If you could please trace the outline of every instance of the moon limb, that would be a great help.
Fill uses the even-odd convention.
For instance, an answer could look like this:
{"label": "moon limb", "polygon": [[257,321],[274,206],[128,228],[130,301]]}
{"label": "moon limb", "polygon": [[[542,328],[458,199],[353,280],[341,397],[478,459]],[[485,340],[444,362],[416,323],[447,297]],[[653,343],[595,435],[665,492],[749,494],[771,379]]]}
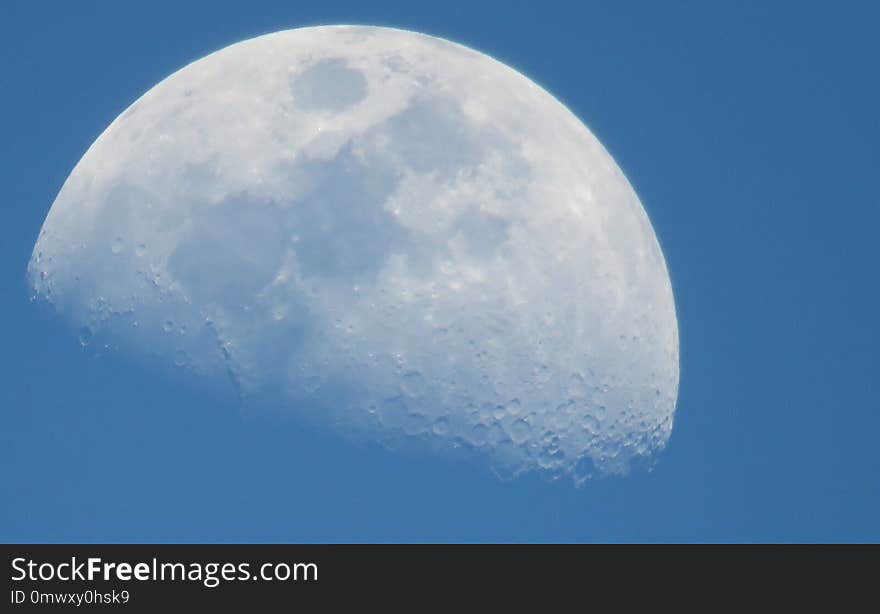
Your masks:
{"label": "moon limb", "polygon": [[279,32],[238,43],[196,61],[156,85],[117,118],[78,162],[49,212],[28,268],[35,292],[88,334],[104,335],[135,355],[159,354],[161,360],[206,381],[231,383],[238,395],[286,403],[302,414],[393,443],[414,440],[442,449],[464,446],[482,453],[499,473],[570,473],[580,482],[591,474],[621,472],[665,446],[670,435],[678,388],[678,328],[666,263],[645,211],[622,172],[587,128],[552,96],[514,70],[472,49],[413,32],[374,27],[328,26]]}

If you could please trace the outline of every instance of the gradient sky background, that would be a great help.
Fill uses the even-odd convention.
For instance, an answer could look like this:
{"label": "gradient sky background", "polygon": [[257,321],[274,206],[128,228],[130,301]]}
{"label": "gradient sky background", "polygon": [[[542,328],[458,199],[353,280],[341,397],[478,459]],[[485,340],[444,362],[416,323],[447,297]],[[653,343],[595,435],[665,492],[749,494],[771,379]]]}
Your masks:
{"label": "gradient sky background", "polygon": [[[0,541],[880,541],[880,402],[878,398],[878,254],[880,145],[879,10],[874,3],[722,2],[330,2],[5,2],[0,13],[0,174],[2,181],[0,268]],[[36,236],[60,186],[85,150],[118,113],[173,70],[228,44],[270,31],[325,23],[363,23],[412,29],[464,43],[513,66],[551,91],[590,127],[624,169],[653,221],[670,269],[681,328],[681,390],[672,441],[653,472],[591,482],[583,489],[530,477],[506,484],[467,463],[401,456],[368,446],[357,446],[277,417],[250,417],[140,370],[116,356],[94,358],[51,312],[30,303],[24,273]]]}

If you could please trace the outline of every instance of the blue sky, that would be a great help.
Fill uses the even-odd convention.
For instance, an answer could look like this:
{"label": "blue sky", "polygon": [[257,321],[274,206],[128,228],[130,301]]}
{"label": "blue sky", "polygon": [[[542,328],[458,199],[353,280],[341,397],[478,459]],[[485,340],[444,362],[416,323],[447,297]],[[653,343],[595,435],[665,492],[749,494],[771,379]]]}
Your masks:
{"label": "blue sky", "polygon": [[[429,5],[413,2],[255,2],[184,3],[11,2],[0,21],[0,102],[3,241],[0,245],[0,315],[5,350],[0,357],[0,541],[880,541],[878,358],[877,183],[880,155],[877,9],[864,2],[821,7],[785,2],[650,3],[454,2]],[[93,140],[135,98],[175,69],[227,44],[274,30],[325,23],[365,23],[414,29],[472,46],[517,68],[556,95],[590,127],[624,169],[653,221],[670,269],[681,328],[681,389],[673,437],[653,472],[594,482],[581,489],[531,478],[505,484],[467,464],[398,455],[346,442],[280,417],[250,418],[114,357],[93,358],[59,320],[29,301],[24,273],[36,235],[63,180]]]}

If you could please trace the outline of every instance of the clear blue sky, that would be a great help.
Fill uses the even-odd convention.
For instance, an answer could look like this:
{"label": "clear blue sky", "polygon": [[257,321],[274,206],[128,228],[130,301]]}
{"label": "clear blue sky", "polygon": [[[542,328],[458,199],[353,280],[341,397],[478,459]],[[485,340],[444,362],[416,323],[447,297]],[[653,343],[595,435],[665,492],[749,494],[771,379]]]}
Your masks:
{"label": "clear blue sky", "polygon": [[[5,2],[0,27],[0,172],[4,189],[0,251],[0,541],[880,541],[878,255],[880,145],[879,12],[873,3],[729,2],[221,2]],[[682,382],[674,436],[653,472],[594,482],[581,489],[529,479],[504,484],[466,464],[402,456],[338,440],[279,418],[243,418],[238,411],[177,387],[116,357],[91,358],[61,322],[28,301],[24,270],[40,226],[65,177],[96,136],[135,98],[178,67],[228,44],[269,31],[325,23],[366,23],[418,30],[472,46],[510,64],[546,87],[589,125],[626,172],[651,216],[671,272],[681,329]]]}

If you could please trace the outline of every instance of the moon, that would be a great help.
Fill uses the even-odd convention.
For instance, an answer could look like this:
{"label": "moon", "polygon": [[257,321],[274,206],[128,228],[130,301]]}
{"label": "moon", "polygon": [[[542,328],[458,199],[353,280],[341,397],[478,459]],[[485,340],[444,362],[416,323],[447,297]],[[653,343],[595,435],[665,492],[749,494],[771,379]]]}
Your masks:
{"label": "moon", "polygon": [[679,382],[679,341],[674,299],[664,257],[647,214],[622,171],[592,133],[560,102],[521,73],[475,50],[432,36],[381,27],[324,26],[276,32],[232,45],[188,65],[153,87],[114,120],[85,153],[66,180],[45,221],[28,268],[34,296],[52,305],[77,331],[82,345],[102,344],[253,404],[270,407],[393,447],[469,453],[506,478],[531,472],[583,482],[594,475],[622,473],[666,446],[671,433]]}

